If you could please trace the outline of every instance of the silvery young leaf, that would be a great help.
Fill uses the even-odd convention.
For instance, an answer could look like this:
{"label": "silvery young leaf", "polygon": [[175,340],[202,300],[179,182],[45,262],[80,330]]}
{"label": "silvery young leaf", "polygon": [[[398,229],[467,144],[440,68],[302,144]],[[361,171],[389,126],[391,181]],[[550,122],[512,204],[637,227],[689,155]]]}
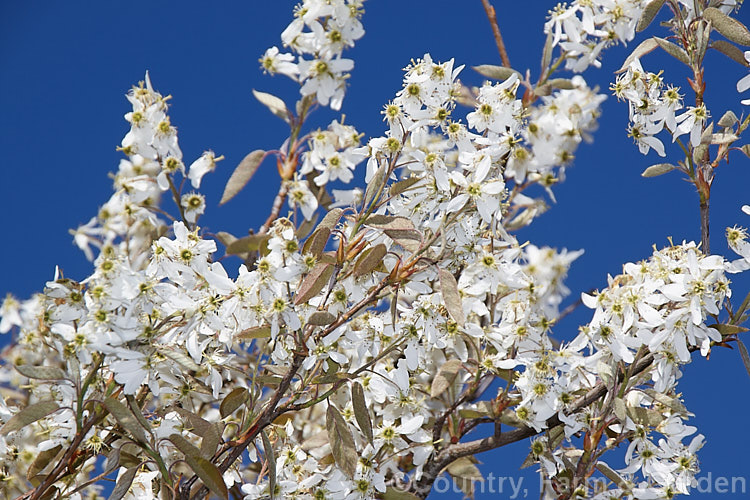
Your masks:
{"label": "silvery young leaf", "polygon": [[616,71],[616,73],[620,73],[626,71],[631,63],[635,60],[640,58],[656,49],[659,46],[655,39],[649,38],[640,43],[630,54],[623,63],[619,70]]}
{"label": "silvery young leaf", "polygon": [[422,234],[416,230],[385,229],[384,233],[396,243],[409,252],[414,252],[421,248],[422,238]]}
{"label": "silvery young leaf", "polygon": [[477,466],[467,457],[461,457],[450,464],[447,468],[448,473],[449,473],[465,495],[473,497],[474,483],[482,480],[482,476]]}
{"label": "silvery young leaf", "polygon": [[247,388],[239,387],[231,391],[222,401],[220,405],[220,414],[223,419],[230,415],[246,402],[248,400],[249,394]]}
{"label": "silvery young leaf", "polygon": [[715,7],[709,7],[703,11],[703,17],[711,22],[714,28],[722,35],[733,42],[745,46],[750,46],[750,32],[744,24],[737,20],[725,14]]}
{"label": "silvery young leaf", "polygon": [[457,359],[452,359],[445,362],[439,369],[433,380],[431,388],[431,397],[436,397],[442,394],[452,385],[456,378],[458,372],[462,365],[461,361]]}
{"label": "silvery young leaf", "polygon": [[615,398],[613,404],[613,408],[615,415],[622,423],[626,423],[627,413],[627,408],[625,402],[620,398]]}
{"label": "silvery young leaf", "polygon": [[363,209],[367,209],[373,201],[380,189],[386,182],[386,177],[388,166],[389,168],[388,162],[382,162],[382,164],[376,171],[367,186],[364,197]]}
{"label": "silvery young leaf", "polygon": [[238,239],[238,238],[231,234],[223,231],[218,231],[220,232],[215,233],[216,239],[218,239],[225,247],[229,245]]}
{"label": "silvery young leaf", "polygon": [[405,217],[396,216],[380,215],[375,215],[370,215],[365,222],[366,225],[385,230],[387,229],[398,230],[416,230],[411,220]]}
{"label": "silvery young leaf", "polygon": [[722,116],[718,122],[718,125],[723,128],[727,128],[732,127],[738,123],[739,121],[736,115],[731,110],[727,110]]}
{"label": "silvery young leaf", "polygon": [[521,77],[519,72],[511,68],[503,66],[485,64],[483,65],[473,66],[472,68],[481,75],[496,80],[506,80],[514,74],[518,74],[519,78]]}
{"label": "silvery young leaf", "polygon": [[746,156],[750,157],[750,144],[748,144],[741,146],[740,149]]}
{"label": "silvery young leaf", "polygon": [[439,275],[441,287],[441,293],[447,309],[450,315],[459,326],[463,327],[465,323],[465,318],[463,310],[462,302],[455,278],[449,271],[441,268],[439,271]]}
{"label": "silvery young leaf", "polygon": [[58,380],[65,379],[65,373],[60,368],[48,366],[15,365],[17,371],[26,377],[31,379],[54,380]]}
{"label": "silvery young leaf", "polygon": [[266,462],[268,470],[269,486],[270,498],[273,499],[275,495],[274,496],[276,485],[276,460],[274,451],[269,438],[265,430],[261,430],[261,434],[264,452],[266,457]]}
{"label": "silvery young leaf", "polygon": [[648,3],[643,11],[639,20],[636,27],[636,31],[640,32],[646,29],[651,23],[657,14],[664,4],[666,0],[653,0]]}
{"label": "silvery young leaf", "polygon": [[718,51],[727,56],[733,60],[746,67],[748,66],[748,62],[745,60],[743,51],[731,43],[724,40],[718,40],[711,43],[710,47]]}
{"label": "silvery young leaf", "polygon": [[394,196],[402,193],[406,191],[411,187],[422,179],[418,177],[409,177],[411,178],[404,179],[395,183],[390,186],[389,191],[390,195]]}
{"label": "silvery young leaf", "polygon": [[363,388],[359,382],[354,382],[351,387],[351,393],[352,403],[356,421],[368,441],[372,444],[374,436],[373,437],[372,423],[370,417],[370,415],[366,401]]}
{"label": "silvery young leaf", "polygon": [[727,144],[731,144],[736,141],[740,138],[738,136],[732,133],[718,133],[716,134],[712,134],[710,142],[712,144],[718,145]]}
{"label": "silvery young leaf", "polygon": [[126,402],[128,407],[136,418],[140,425],[145,429],[151,434],[151,430],[150,425],[144,416],[141,409],[135,399],[132,395],[126,395]]}
{"label": "silvery young leaf", "polygon": [[657,44],[666,52],[684,64],[689,65],[690,63],[689,57],[686,51],[681,47],[666,40],[662,38],[657,37],[653,37]]}
{"label": "silvery young leaf", "polygon": [[570,79],[562,78],[556,78],[550,80],[547,82],[550,86],[552,88],[567,90],[575,89],[575,86]]}
{"label": "silvery young leaf", "polygon": [[318,214],[314,214],[314,217],[309,220],[302,222],[295,232],[295,236],[298,240],[302,240],[309,236],[315,227],[319,216]]}
{"label": "silvery young leaf", "polygon": [[254,234],[236,240],[226,247],[226,254],[240,254],[259,250],[264,241],[270,239],[270,235],[266,234]]}
{"label": "silvery young leaf", "polygon": [[131,436],[141,443],[147,443],[147,438],[144,427],[140,423],[128,407],[114,398],[111,397],[106,399],[102,403],[110,414],[114,417],[118,424],[124,429],[129,432]]}
{"label": "silvery young leaf", "polygon": [[391,486],[387,486],[385,492],[382,497],[383,500],[419,500],[419,497],[407,491],[403,491],[398,489]]}
{"label": "silvery young leaf", "polygon": [[121,500],[128,492],[136,474],[140,468],[140,466],[136,466],[128,469],[120,476],[112,492],[108,498],[108,500]]}
{"label": "silvery young leaf", "polygon": [[270,338],[271,334],[271,325],[261,325],[263,326],[252,327],[244,330],[237,335],[237,338],[244,340],[256,339],[265,338]]}
{"label": "silvery young leaf", "polygon": [[329,404],[326,415],[326,428],[333,457],[336,464],[349,478],[353,478],[356,471],[356,465],[358,461],[358,457],[353,437],[348,425],[336,408]]}
{"label": "silvery young leaf", "polygon": [[253,89],[253,94],[255,98],[269,109],[273,114],[287,122],[289,122],[289,112],[283,100],[271,94],[258,91]]}
{"label": "silvery young leaf", "polygon": [[176,363],[186,371],[193,372],[200,370],[200,366],[194,362],[192,358],[182,350],[178,350],[173,346],[159,346],[159,352]]}
{"label": "silvery young leaf", "polygon": [[309,253],[318,258],[322,255],[329,238],[332,230],[336,225],[341,217],[343,210],[339,208],[336,208],[327,213],[321,222],[309,238],[305,242],[303,246],[303,253]]}
{"label": "silvery young leaf", "polygon": [[227,202],[239,193],[249,181],[257,170],[263,159],[266,154],[264,150],[255,150],[244,157],[244,158],[235,169],[229,179],[226,185],[221,199],[219,203],[221,205]]}
{"label": "silvery young leaf", "polygon": [[630,486],[626,480],[622,478],[619,474],[607,465],[606,463],[600,461],[596,463],[596,468],[605,476],[616,484],[620,488],[627,492],[630,488]]}
{"label": "silvery young leaf", "polygon": [[313,313],[308,317],[307,324],[318,326],[323,326],[328,325],[332,323],[336,320],[336,316],[331,313],[327,311],[317,311]]}
{"label": "silvery young leaf", "polygon": [[651,165],[644,170],[641,175],[643,177],[654,177],[662,175],[673,170],[677,168],[676,166],[668,163],[661,163],[659,164]]}
{"label": "silvery young leaf", "polygon": [[296,305],[307,302],[311,298],[317,295],[329,282],[333,272],[333,265],[321,262],[317,264],[303,280],[295,296],[294,303]]}
{"label": "silvery young leaf", "polygon": [[221,473],[215,465],[201,456],[200,450],[182,436],[176,433],[169,436],[169,440],[184,454],[185,460],[190,467],[212,493],[226,500],[228,499],[228,492]]}
{"label": "silvery young leaf", "polygon": [[27,471],[26,476],[30,481],[31,479],[38,474],[55,458],[62,448],[62,445],[58,445],[53,448],[41,451],[35,458]]}
{"label": "silvery young leaf", "polygon": [[741,358],[745,368],[750,377],[750,355],[746,347],[742,341],[738,339],[737,342],[738,348],[740,352]]}
{"label": "silvery young leaf", "polygon": [[121,452],[120,448],[113,448],[106,456],[106,460],[104,466],[104,474],[108,475],[118,469],[120,465],[120,458]]}
{"label": "silvery young leaf", "polygon": [[628,415],[635,423],[651,427],[655,427],[661,423],[664,419],[664,417],[659,411],[640,407],[629,407],[627,410]]}
{"label": "silvery young leaf", "polygon": [[383,259],[387,252],[387,249],[383,243],[381,243],[371,248],[364,250],[355,265],[352,274],[354,278],[368,274],[373,271],[376,267],[382,263]]}
{"label": "silvery young leaf", "polygon": [[0,435],[5,435],[11,432],[16,431],[53,413],[59,409],[59,405],[54,401],[43,401],[29,405],[9,419],[0,429]]}
{"label": "silvery young leaf", "polygon": [[211,459],[221,441],[221,433],[217,424],[208,421],[186,409],[174,405],[170,410],[175,411],[179,414],[185,425],[186,430],[202,438],[201,445],[201,455],[205,458]]}

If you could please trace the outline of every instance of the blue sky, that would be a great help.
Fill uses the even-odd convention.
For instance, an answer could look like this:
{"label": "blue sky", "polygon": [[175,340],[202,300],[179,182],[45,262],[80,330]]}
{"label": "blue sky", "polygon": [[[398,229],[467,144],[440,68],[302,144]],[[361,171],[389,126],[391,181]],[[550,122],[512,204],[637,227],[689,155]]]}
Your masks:
{"label": "blue sky", "polygon": [[[286,78],[263,76],[256,61],[268,46],[280,44],[279,34],[291,19],[292,1],[224,2],[220,5],[200,2],[47,2],[44,6],[12,1],[0,3],[0,155],[0,222],[2,229],[0,291],[25,297],[42,288],[58,264],[70,278],[83,279],[90,265],[73,245],[67,230],[87,221],[112,194],[108,173],[116,171],[121,154],[114,150],[129,127],[122,116],[130,109],[123,95],[149,71],[156,90],[173,96],[171,115],[187,163],[209,148],[227,159],[202,182],[209,206],[201,224],[212,231],[225,230],[239,235],[263,222],[279,181],[270,161],[245,191],[223,207],[216,206],[232,169],[250,150],[277,148],[285,138],[285,125],[252,98],[251,88],[271,92],[293,102],[298,88]],[[697,194],[674,173],[653,179],[642,179],[639,172],[660,158],[640,155],[626,135],[627,108],[610,95],[604,104],[601,126],[592,145],[582,145],[565,183],[555,189],[558,203],[518,237],[536,244],[586,250],[572,268],[568,284],[574,295],[604,285],[607,274],[618,274],[623,263],[648,257],[652,245],[700,239]],[[370,0],[366,5],[364,38],[347,55],[356,61],[342,113],[368,137],[382,134],[381,108],[399,90],[403,66],[428,51],[437,61],[452,58],[467,66],[461,77],[468,84],[479,85],[483,79],[468,66],[500,63],[480,1],[419,1]],[[709,362],[699,358],[686,368],[682,388],[687,405],[696,415],[693,422],[709,440],[701,455],[704,474],[750,477],[746,465],[737,459],[750,445],[744,426],[750,382],[735,351],[716,349]],[[536,76],[546,13],[554,2],[495,2],[513,67]],[[719,167],[712,195],[712,249],[724,254],[723,228],[736,224],[750,225],[750,219],[739,211],[742,204],[750,202],[750,160],[734,152],[731,164]],[[717,52],[709,52],[707,68],[707,101],[717,120],[725,109],[743,112],[734,84],[747,71]],[[522,444],[481,457],[484,472],[515,477],[528,449]],[[584,74],[589,82],[606,90],[628,52],[622,45],[605,51],[603,67]],[[643,59],[645,69],[665,68],[665,79],[688,90],[684,71],[663,54],[652,53]],[[555,330],[566,339],[591,315],[581,310]],[[321,109],[310,120],[314,127],[327,125],[336,115]],[[741,300],[750,288],[750,278],[734,279],[735,298]],[[528,494],[535,497],[539,489],[527,475]],[[747,6],[739,19],[750,22]],[[668,144],[672,162],[679,158]],[[501,498],[510,498],[507,485]]]}

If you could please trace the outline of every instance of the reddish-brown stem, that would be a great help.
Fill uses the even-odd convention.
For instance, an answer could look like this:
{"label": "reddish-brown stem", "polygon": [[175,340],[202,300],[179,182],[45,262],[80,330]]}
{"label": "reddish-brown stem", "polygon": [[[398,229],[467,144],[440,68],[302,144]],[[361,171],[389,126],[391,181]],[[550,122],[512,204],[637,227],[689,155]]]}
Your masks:
{"label": "reddish-brown stem", "polygon": [[503,66],[510,68],[511,66],[509,59],[501,33],[497,20],[495,9],[489,2],[489,0],[481,0],[487,16],[490,23]]}

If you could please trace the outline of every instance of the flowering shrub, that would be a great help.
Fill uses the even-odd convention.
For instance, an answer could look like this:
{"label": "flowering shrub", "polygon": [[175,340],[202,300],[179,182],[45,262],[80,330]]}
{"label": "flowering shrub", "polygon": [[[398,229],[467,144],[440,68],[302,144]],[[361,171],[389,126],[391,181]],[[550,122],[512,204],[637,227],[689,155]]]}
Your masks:
{"label": "flowering shrub", "polygon": [[[0,333],[14,332],[0,371],[11,392],[0,404],[0,440],[3,494],[31,499],[76,498],[100,492],[105,478],[117,481],[109,498],[342,498],[424,498],[442,472],[453,476],[471,495],[478,453],[532,437],[527,464],[536,464],[545,478],[546,494],[554,498],[660,498],[689,493],[699,469],[696,455],[703,441],[679,395],[678,380],[693,351],[707,357],[713,347],[734,344],[748,357],[739,338],[750,300],[732,303],[728,275],[750,269],[750,248],[744,228],[727,229],[728,244],[740,256],[732,261],[709,252],[708,209],[715,168],[730,155],[750,150],[735,145],[750,122],[727,110],[715,124],[703,97],[703,61],[709,46],[746,66],[750,57],[735,45],[750,45],[750,32],[732,16],[740,6],[735,1],[577,1],[551,10],[541,72],[535,81],[510,67],[492,6],[483,0],[504,65],[473,68],[488,79],[479,89],[461,84],[462,65],[424,55],[405,68],[402,87],[383,108],[384,135],[367,140],[342,118],[312,131],[310,113],[317,107],[343,108],[348,74],[355,64],[342,53],[364,35],[361,0],[304,0],[281,36],[284,51],[272,46],[259,59],[264,72],[287,76],[300,85],[300,96],[293,107],[274,95],[255,91],[255,97],[290,128],[281,150],[253,150],[234,170],[220,202],[227,203],[248,184],[262,163],[274,158],[282,183],[265,223],[245,238],[222,232],[209,236],[198,225],[207,203],[198,189],[223,158],[209,151],[186,167],[165,98],[147,76],[126,96],[132,106],[113,195],[74,238],[95,268],[81,282],[57,276],[41,293],[22,303],[8,295],[1,308]],[[672,12],[665,38],[650,37],[634,48],[611,89],[628,106],[631,136],[642,153],[668,154],[659,134],[677,144],[680,161],[647,167],[645,177],[678,170],[697,187],[703,242],[671,245],[609,278],[606,289],[581,295],[594,314],[574,338],[562,343],[550,336],[568,291],[563,280],[580,251],[560,251],[519,242],[515,234],[545,211],[582,141],[591,141],[604,95],[589,87],[582,73],[613,43],[632,41],[661,10]],[[645,72],[640,58],[659,48],[691,69],[692,103],[660,73]],[[237,273],[217,257],[219,245],[239,261]],[[354,179],[356,169],[364,170],[366,186],[339,190]],[[626,449],[623,464],[606,453],[618,447]],[[478,426],[491,429],[488,438],[471,436]],[[747,76],[735,85],[741,93],[750,87]],[[586,482],[596,471],[608,482]],[[562,67],[576,74],[568,78],[556,76]]]}

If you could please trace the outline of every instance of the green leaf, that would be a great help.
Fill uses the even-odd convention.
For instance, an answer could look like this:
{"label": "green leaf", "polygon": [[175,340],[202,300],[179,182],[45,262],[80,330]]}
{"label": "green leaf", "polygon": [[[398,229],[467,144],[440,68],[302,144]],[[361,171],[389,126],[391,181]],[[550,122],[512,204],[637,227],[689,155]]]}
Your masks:
{"label": "green leaf", "polygon": [[232,173],[226,185],[221,199],[219,205],[224,204],[235,196],[245,187],[257,170],[265,156],[266,152],[263,150],[256,150],[246,155]]}
{"label": "green leaf", "polygon": [[327,311],[317,311],[312,313],[308,319],[307,324],[318,326],[324,326],[328,325],[332,323],[336,320],[336,316],[331,313]]}
{"label": "green leaf", "polygon": [[262,325],[259,326],[248,328],[237,334],[236,338],[243,340],[247,340],[265,338],[270,338],[271,334],[271,325]]}
{"label": "green leaf", "polygon": [[264,428],[261,433],[264,451],[266,458],[266,462],[268,470],[270,498],[273,500],[276,486],[276,460],[274,451],[269,438]]}
{"label": "green leaf", "polygon": [[367,440],[372,444],[374,439],[371,419],[365,397],[363,388],[360,383],[355,381],[351,387],[351,394],[353,409],[357,423]]}
{"label": "green leaf", "polygon": [[638,22],[636,27],[636,31],[640,32],[644,30],[649,26],[660,10],[664,4],[666,0],[653,0],[648,3],[644,9]]}
{"label": "green leaf", "polygon": [[253,89],[252,93],[258,101],[269,109],[272,113],[286,122],[289,123],[290,119],[290,114],[283,100],[271,94],[258,91]]}
{"label": "green leaf", "polygon": [[120,476],[108,499],[109,500],[120,500],[127,494],[138,471],[141,466],[136,466],[128,469]]}
{"label": "green leaf", "polygon": [[358,456],[353,437],[348,425],[339,412],[333,405],[329,404],[326,414],[326,428],[333,457],[336,464],[351,480],[354,477],[358,460]]}
{"label": "green leaf", "polygon": [[310,299],[314,297],[328,284],[333,273],[333,267],[331,264],[319,262],[302,281],[301,285],[298,289],[294,299],[294,304],[298,305],[306,302]]}
{"label": "green leaf", "polygon": [[504,81],[511,77],[513,74],[517,74],[521,80],[521,74],[517,71],[511,68],[503,66],[485,64],[483,65],[474,66],[471,68],[483,76],[491,79]]}
{"label": "green leaf", "polygon": [[215,465],[201,456],[200,450],[182,436],[176,433],[169,436],[169,440],[183,453],[186,462],[207,488],[214,494],[226,500],[228,499],[228,492],[221,473]]}
{"label": "green leaf", "polygon": [[381,264],[387,252],[386,246],[382,243],[381,243],[363,251],[360,257],[355,264],[352,274],[354,278],[366,275],[370,273]]}
{"label": "green leaf", "polygon": [[454,382],[459,371],[462,365],[461,361],[457,359],[450,359],[440,366],[437,373],[434,378],[431,387],[431,397],[435,398],[442,394],[450,388]]}
{"label": "green leaf", "polygon": [[662,175],[678,168],[676,166],[668,163],[660,163],[658,164],[652,165],[647,168],[642,172],[641,177],[654,177]]}
{"label": "green leaf", "polygon": [[686,51],[681,47],[666,40],[662,38],[657,37],[653,37],[657,44],[667,53],[686,65],[690,65],[690,60],[688,55]]}
{"label": "green leaf", "polygon": [[244,404],[246,403],[249,397],[249,393],[247,389],[243,387],[238,387],[231,391],[222,401],[220,405],[220,414],[223,419],[230,415]]}
{"label": "green leaf", "polygon": [[738,349],[740,353],[743,364],[749,376],[750,376],[750,355],[746,347],[742,341],[738,339],[737,341]]}
{"label": "green leaf", "polygon": [[130,433],[130,437],[143,444],[147,444],[147,436],[144,428],[129,408],[115,398],[110,397],[106,399],[102,403],[107,410],[115,419],[121,427]]}
{"label": "green leaf", "polygon": [[46,466],[55,458],[62,449],[62,445],[58,445],[53,448],[41,451],[34,459],[26,473],[26,478],[30,480],[38,474],[43,471]]}
{"label": "green leaf", "polygon": [[251,252],[259,250],[262,244],[270,238],[270,234],[254,234],[238,239],[226,247],[226,254],[239,254]]}
{"label": "green leaf", "polygon": [[31,379],[50,380],[61,380],[66,378],[65,372],[59,368],[50,366],[40,366],[20,365],[16,365],[15,369],[24,376]]}
{"label": "green leaf", "polygon": [[564,78],[556,78],[548,81],[547,84],[549,84],[551,88],[566,90],[570,90],[576,88],[570,79]]}
{"label": "green leaf", "polygon": [[463,308],[462,301],[456,280],[452,273],[445,269],[439,268],[439,276],[441,288],[441,294],[448,312],[453,319],[459,326],[463,327],[465,323],[465,318]]}
{"label": "green leaf", "polygon": [[639,59],[643,56],[653,51],[659,46],[655,39],[649,38],[640,43],[630,54],[625,60],[619,70],[616,71],[616,73],[621,73],[627,70],[629,66],[634,60]]}
{"label": "green leaf", "polygon": [[744,52],[740,49],[731,43],[724,40],[718,40],[711,43],[710,47],[720,52],[745,67],[749,65],[747,61],[744,57]]}
{"label": "green leaf", "polygon": [[11,432],[19,430],[30,424],[47,416],[53,413],[59,409],[59,405],[54,401],[49,400],[47,401],[41,401],[27,406],[19,412],[11,417],[0,429],[0,435],[5,435]]}
{"label": "green leaf", "polygon": [[703,11],[703,17],[709,20],[717,31],[726,38],[731,41],[744,46],[750,46],[750,32],[744,24],[737,20],[731,17],[714,7],[709,7]]}

